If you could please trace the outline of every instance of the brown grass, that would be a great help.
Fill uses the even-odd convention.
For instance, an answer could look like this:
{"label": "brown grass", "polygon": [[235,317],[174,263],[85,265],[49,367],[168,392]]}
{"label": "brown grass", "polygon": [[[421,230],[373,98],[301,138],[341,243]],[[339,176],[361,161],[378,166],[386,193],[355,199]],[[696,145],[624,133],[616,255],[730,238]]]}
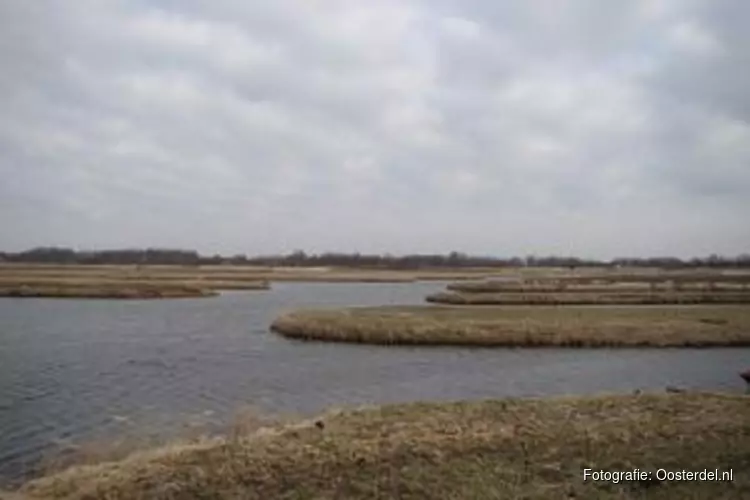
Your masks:
{"label": "brown grass", "polygon": [[71,266],[67,269],[63,266],[28,266],[0,265],[0,297],[103,298],[135,298],[139,299],[158,298],[201,297],[215,296],[217,290],[268,290],[270,286],[269,282],[255,275],[212,272],[208,273],[190,272],[190,268],[183,266],[176,266],[166,269],[160,266],[145,269],[134,266]]}
{"label": "brown grass", "polygon": [[580,291],[570,292],[566,290],[562,292],[535,292],[531,291],[523,292],[518,291],[507,293],[466,293],[444,292],[432,294],[426,297],[427,302],[443,304],[462,305],[620,305],[657,305],[680,304],[750,304],[750,292],[734,291],[694,292],[651,292],[647,291],[637,292],[584,292]]}
{"label": "brown grass", "polygon": [[562,275],[553,277],[543,276],[538,281],[542,283],[551,282],[571,284],[620,283],[662,283],[669,281],[683,284],[692,283],[736,283],[745,284],[750,283],[750,272],[727,274],[719,271],[709,272],[699,272],[689,271],[687,272],[658,272],[634,274],[628,273],[624,274],[615,272],[595,274]]}
{"label": "brown grass", "polygon": [[45,452],[39,463],[34,466],[34,477],[52,476],[70,468],[92,466],[107,462],[121,461],[134,454],[148,452],[161,448],[189,445],[204,444],[211,441],[216,441],[219,424],[223,430],[222,438],[233,440],[249,435],[261,429],[293,424],[299,421],[300,417],[295,415],[269,414],[253,406],[243,405],[231,415],[227,426],[213,416],[202,413],[181,416],[180,420],[166,435],[163,429],[149,428],[147,422],[134,422],[124,418],[125,425],[114,435],[87,440],[62,442],[57,446]]}
{"label": "brown grass", "polygon": [[269,282],[260,280],[225,280],[213,278],[194,277],[166,278],[149,277],[148,279],[140,278],[119,279],[104,277],[100,278],[63,276],[57,277],[12,277],[0,276],[0,287],[8,286],[53,287],[101,287],[110,288],[133,287],[153,288],[166,287],[196,287],[216,290],[231,289],[266,290],[270,288]]}
{"label": "brown grass", "polygon": [[210,284],[217,289],[242,287],[237,283],[250,282],[246,289],[252,288],[252,283],[273,282],[319,282],[342,283],[353,282],[390,283],[411,282],[423,280],[476,280],[504,275],[507,271],[486,268],[462,269],[390,270],[380,269],[270,267],[234,266],[168,266],[54,265],[0,264],[0,283],[5,282],[11,284],[32,284],[37,281],[58,283],[68,281],[130,281],[187,282],[198,281]]}
{"label": "brown grass", "polygon": [[[538,498],[543,499],[580,498],[726,499],[750,497],[750,397],[703,394],[665,394],[533,400],[514,399],[440,404],[419,403],[341,412],[321,417],[317,426],[310,422],[263,431],[231,439],[220,439],[164,448],[134,455],[121,461],[76,468],[26,484],[17,494],[29,499],[224,499],[383,498],[421,499]],[[655,480],[656,469],[698,471],[706,469],[733,470],[734,482],[684,482]],[[614,471],[643,470],[653,473],[651,481],[583,482],[583,469]]]}
{"label": "brown grass", "polygon": [[512,307],[432,306],[386,306],[380,307],[301,311],[287,314],[276,319],[271,326],[271,330],[288,337],[298,339],[380,344],[507,346],[623,347],[646,346],[662,347],[679,346],[750,346],[750,306],[634,306],[595,307],[516,306]]}
{"label": "brown grass", "polygon": [[543,282],[563,282],[568,283],[598,281],[648,282],[676,278],[683,282],[705,281],[707,277],[725,282],[750,283],[750,274],[727,273],[720,270],[713,271],[697,270],[674,272],[664,272],[657,269],[635,269],[626,272],[603,269],[580,269],[573,272],[567,269],[549,268],[430,268],[418,270],[400,270],[335,267],[279,267],[223,265],[215,266],[143,265],[70,265],[48,264],[22,264],[0,263],[0,276],[61,278],[61,277],[103,279],[187,280],[206,279],[229,282],[242,281],[360,282],[406,282],[424,280],[481,280],[500,277]]}
{"label": "brown grass", "polygon": [[217,295],[216,291],[204,288],[190,286],[168,285],[135,285],[125,283],[116,285],[86,285],[82,286],[60,285],[25,285],[11,286],[0,284],[0,297],[27,298],[76,298],[99,299],[150,299],[173,298],[210,297]]}
{"label": "brown grass", "polygon": [[708,283],[704,282],[684,283],[677,282],[627,283],[618,282],[609,284],[599,284],[595,285],[558,282],[532,283],[521,281],[505,281],[492,280],[488,281],[470,281],[448,284],[446,290],[463,293],[557,293],[561,292],[570,293],[616,293],[683,292],[692,292],[737,291],[750,290],[749,284],[743,283],[730,283],[720,282]]}

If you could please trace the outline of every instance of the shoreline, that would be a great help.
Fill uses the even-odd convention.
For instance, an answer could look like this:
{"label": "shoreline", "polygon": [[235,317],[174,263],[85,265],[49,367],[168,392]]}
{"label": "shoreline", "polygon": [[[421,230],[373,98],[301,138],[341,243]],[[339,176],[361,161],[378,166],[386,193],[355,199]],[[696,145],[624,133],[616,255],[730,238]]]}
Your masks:
{"label": "shoreline", "polygon": [[[490,498],[504,497],[547,498],[619,498],[627,494],[658,493],[660,498],[712,498],[750,494],[750,477],[742,473],[750,443],[750,396],[709,393],[647,393],[635,395],[570,396],[547,398],[512,398],[441,403],[418,402],[337,411],[295,424],[263,428],[255,432],[143,450],[118,461],[74,467],[29,481],[11,494],[26,499],[100,498],[115,499],[146,498],[191,498],[199,494],[211,498],[362,498],[406,496],[416,498]],[[721,482],[639,481],[607,482],[583,481],[583,470],[633,470],[734,470],[732,486]]]}
{"label": "shoreline", "polygon": [[750,347],[750,307],[734,305],[716,306],[702,304],[695,306],[514,306],[510,307],[488,306],[393,306],[308,310],[285,313],[271,323],[270,330],[289,339],[385,345],[432,345],[488,347],[658,347]]}
{"label": "shoreline", "polygon": [[622,292],[614,290],[609,292],[582,292],[578,291],[570,292],[563,291],[557,292],[536,292],[530,291],[506,293],[486,292],[479,293],[453,292],[439,292],[428,295],[425,299],[427,303],[457,305],[688,305],[711,304],[721,305],[738,304],[750,304],[750,292],[728,291],[704,292]]}
{"label": "shoreline", "polygon": [[10,287],[0,285],[0,298],[33,299],[41,298],[58,299],[90,299],[145,300],[189,298],[208,298],[218,296],[219,292],[213,289],[190,287],[131,287],[125,286],[114,288],[92,286],[88,287],[61,286],[53,287],[36,287],[24,286]]}

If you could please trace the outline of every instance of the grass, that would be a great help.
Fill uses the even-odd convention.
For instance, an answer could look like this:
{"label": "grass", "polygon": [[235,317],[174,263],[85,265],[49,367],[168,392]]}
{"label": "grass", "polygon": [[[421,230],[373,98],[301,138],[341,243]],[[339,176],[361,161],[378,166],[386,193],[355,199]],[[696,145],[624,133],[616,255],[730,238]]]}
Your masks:
{"label": "grass", "polygon": [[269,282],[260,280],[225,280],[213,278],[193,277],[183,277],[176,279],[166,279],[150,277],[146,279],[142,278],[121,279],[104,277],[100,278],[80,277],[69,277],[63,276],[58,278],[42,277],[28,277],[16,278],[0,277],[0,286],[61,287],[107,287],[111,288],[132,287],[197,287],[215,290],[233,289],[266,290],[270,288]]}
{"label": "grass", "polygon": [[525,292],[495,293],[469,293],[443,292],[432,294],[426,297],[427,302],[443,304],[462,305],[517,305],[521,304],[532,305],[616,305],[715,304],[750,304],[750,292],[736,291],[716,291],[653,292],[645,291],[637,292],[633,291],[585,292],[580,291],[536,292],[530,290]]}
{"label": "grass", "polygon": [[446,285],[447,291],[433,294],[426,298],[427,302],[457,305],[655,305],[682,304],[750,304],[750,274],[726,275],[720,272],[687,272],[677,273],[659,272],[628,274],[610,272],[605,274],[556,275],[552,273],[539,276],[527,275],[505,280],[468,281]]}
{"label": "grass", "polygon": [[558,279],[559,282],[570,283],[660,283],[667,281],[673,281],[679,283],[736,283],[745,284],[750,283],[750,273],[745,272],[733,274],[726,274],[719,271],[704,272],[694,271],[686,272],[659,272],[648,274],[631,274],[605,273],[597,275],[579,275],[565,276]]}
{"label": "grass", "polygon": [[749,290],[747,284],[739,283],[726,283],[722,282],[710,284],[705,282],[691,283],[658,282],[650,283],[614,283],[603,285],[556,283],[552,282],[532,284],[520,281],[504,281],[493,280],[489,281],[470,281],[448,284],[446,290],[461,293],[607,293],[646,293],[653,292],[662,293],[683,291],[688,292],[738,291]]}
{"label": "grass", "polygon": [[[417,403],[331,413],[317,420],[234,437],[173,446],[136,454],[124,460],[75,468],[25,484],[16,494],[26,499],[237,499],[357,499],[580,498],[724,499],[750,497],[750,397],[693,393],[547,399],[512,399],[454,403]],[[611,471],[640,470],[733,470],[733,482],[685,482],[656,480],[611,482],[583,482],[583,469]]]}
{"label": "grass", "polygon": [[80,298],[103,299],[148,299],[171,298],[208,297],[217,295],[216,291],[201,287],[159,284],[151,285],[136,285],[123,283],[115,285],[102,284],[98,285],[22,285],[12,286],[0,284],[0,297],[27,298]]}
{"label": "grass", "polygon": [[719,271],[711,272],[684,272],[680,273],[660,272],[633,274],[621,274],[613,272],[597,274],[548,275],[532,276],[527,276],[527,281],[539,284],[578,285],[607,284],[646,284],[663,285],[671,282],[678,285],[697,284],[734,284],[745,285],[750,284],[750,273],[745,272],[734,274],[725,274]]}
{"label": "grass", "polygon": [[635,269],[630,273],[601,269],[581,269],[573,272],[567,269],[545,268],[435,268],[412,270],[400,270],[335,267],[277,267],[224,265],[214,266],[146,265],[77,265],[23,264],[0,263],[0,280],[7,278],[28,280],[45,278],[54,280],[83,279],[182,281],[202,280],[227,283],[268,281],[315,282],[337,283],[342,282],[391,282],[396,283],[432,280],[469,281],[503,278],[516,278],[542,283],[565,283],[569,284],[618,280],[633,282],[671,279],[677,277],[686,283],[708,277],[726,282],[750,283],[750,274],[722,274],[718,271],[693,270],[679,273],[660,271],[656,269]]}
{"label": "grass", "polygon": [[32,285],[41,282],[55,285],[69,282],[126,281],[177,282],[188,283],[197,281],[206,286],[216,289],[239,288],[254,289],[253,284],[273,282],[385,283],[404,283],[431,280],[474,280],[495,277],[506,274],[504,270],[484,268],[462,269],[434,269],[412,270],[362,269],[326,267],[313,268],[238,266],[180,266],[86,265],[0,264],[0,283],[15,285],[20,284]]}
{"label": "grass", "polygon": [[58,266],[24,266],[0,265],[0,297],[24,297],[132,299],[199,297],[215,296],[217,290],[268,290],[270,286],[269,282],[254,275],[217,273],[209,273],[187,272],[185,267],[179,266],[166,270],[160,267],[145,270],[131,266],[72,266],[68,269],[62,269]]}
{"label": "grass", "polygon": [[461,306],[394,306],[302,311],[284,314],[272,323],[271,330],[294,339],[380,344],[500,346],[629,347],[643,346],[668,347],[750,346],[750,306],[701,306],[627,306],[565,307],[545,306],[483,307]]}

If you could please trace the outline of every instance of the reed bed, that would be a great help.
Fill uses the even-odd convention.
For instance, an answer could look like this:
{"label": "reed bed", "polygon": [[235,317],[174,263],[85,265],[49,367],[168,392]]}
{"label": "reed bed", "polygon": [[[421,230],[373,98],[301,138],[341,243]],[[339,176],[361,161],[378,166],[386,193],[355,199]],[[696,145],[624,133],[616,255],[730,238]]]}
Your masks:
{"label": "reed bed", "polygon": [[136,266],[106,266],[10,265],[0,265],[0,297],[103,298],[143,299],[158,298],[203,297],[215,296],[219,290],[269,290],[270,282],[255,274],[247,274],[246,270],[236,273],[214,271],[209,273],[202,273],[188,266],[150,266],[143,268]]}
{"label": "reed bed", "polygon": [[642,272],[636,273],[582,273],[575,275],[526,275],[513,278],[458,282],[447,285],[447,291],[429,295],[426,300],[433,303],[460,305],[514,305],[518,304],[539,305],[639,305],[696,304],[750,304],[750,274],[715,272]]}
{"label": "reed bed", "polygon": [[[504,271],[495,269],[482,268],[470,269],[438,269],[404,270],[337,268],[305,268],[233,266],[146,266],[44,265],[0,264],[0,284],[18,285],[23,284],[32,285],[39,282],[61,284],[72,281],[132,281],[185,282],[201,281],[207,283],[207,287],[223,288],[214,284],[246,282],[251,283],[245,289],[255,289],[252,283],[275,282],[378,283],[403,283],[433,280],[456,281],[486,279],[503,275]],[[238,285],[230,288],[242,288]]]}
{"label": "reed bed", "polygon": [[216,291],[205,288],[186,286],[168,286],[164,285],[144,286],[136,286],[124,284],[115,286],[100,285],[80,286],[39,285],[35,286],[23,285],[16,286],[0,285],[0,297],[13,298],[71,298],[94,299],[155,299],[178,298],[192,298],[211,297],[217,295]]}
{"label": "reed bed", "polygon": [[[747,471],[750,442],[750,397],[686,393],[531,399],[508,399],[451,403],[415,403],[329,413],[311,421],[260,430],[251,434],[176,445],[135,454],[123,460],[75,468],[30,482],[14,493],[20,498],[58,500],[80,498],[114,500],[200,498],[225,499],[377,498],[444,499],[473,498],[578,498],[725,499],[750,497],[750,476]],[[732,481],[661,481],[655,476],[658,469],[673,471],[732,471]],[[636,468],[651,473],[648,479],[624,479],[618,482],[583,480],[584,470],[631,471]]]}
{"label": "reed bed", "polygon": [[17,278],[0,276],[0,287],[17,287],[25,285],[31,287],[77,287],[81,288],[90,287],[115,288],[157,288],[196,287],[216,290],[231,289],[266,290],[270,288],[270,284],[266,281],[260,280],[226,280],[211,278],[196,278],[182,277],[178,279],[161,279],[153,277],[145,278],[119,279],[115,278],[65,277],[54,278],[46,277],[23,277]]}
{"label": "reed bed", "polygon": [[750,284],[740,283],[726,283],[722,282],[709,284],[704,282],[690,283],[657,282],[651,283],[626,283],[598,284],[538,283],[532,283],[521,281],[470,281],[448,284],[445,288],[449,291],[464,293],[612,293],[693,292],[750,291]]}
{"label": "reed bed", "polygon": [[467,293],[443,292],[432,294],[426,297],[426,301],[432,303],[458,305],[618,305],[718,304],[750,304],[750,292],[735,291],[695,292],[663,292],[657,293],[646,291],[642,292],[616,293],[612,291],[606,293],[580,292],[571,292],[567,291],[561,292],[534,293],[530,292],[502,293]]}
{"label": "reed bed", "polygon": [[396,345],[445,345],[527,347],[553,346],[566,347],[683,347],[750,346],[750,308],[743,306],[702,305],[698,306],[539,306],[410,306],[392,306],[300,311],[283,314],[271,324],[272,331],[293,339]]}
{"label": "reed bed", "polygon": [[623,283],[658,283],[671,282],[679,284],[698,283],[733,283],[746,284],[750,283],[750,273],[724,273],[720,272],[710,273],[663,273],[641,274],[626,274],[608,273],[597,275],[588,275],[584,274],[559,276],[553,277],[544,276],[540,278],[540,282],[551,281],[568,284]]}

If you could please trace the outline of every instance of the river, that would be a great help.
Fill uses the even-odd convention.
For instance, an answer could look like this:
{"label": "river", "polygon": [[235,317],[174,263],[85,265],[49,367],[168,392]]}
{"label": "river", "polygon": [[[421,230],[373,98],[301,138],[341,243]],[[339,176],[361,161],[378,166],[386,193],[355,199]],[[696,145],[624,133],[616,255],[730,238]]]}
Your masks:
{"label": "river", "polygon": [[272,292],[227,292],[216,298],[141,301],[40,299],[0,299],[0,485],[33,474],[43,456],[76,444],[121,435],[152,434],[158,436],[178,435],[191,425],[204,429],[221,429],[247,406],[263,414],[308,415],[328,408],[416,400],[448,400],[511,396],[532,396],[662,389],[667,385],[696,389],[742,392],[744,383],[736,374],[749,366],[750,349],[558,349],[490,349],[362,346],[291,341],[268,332],[268,325],[280,312],[301,307],[422,303],[424,296],[443,287],[445,283],[388,284],[311,284],[275,283]]}

